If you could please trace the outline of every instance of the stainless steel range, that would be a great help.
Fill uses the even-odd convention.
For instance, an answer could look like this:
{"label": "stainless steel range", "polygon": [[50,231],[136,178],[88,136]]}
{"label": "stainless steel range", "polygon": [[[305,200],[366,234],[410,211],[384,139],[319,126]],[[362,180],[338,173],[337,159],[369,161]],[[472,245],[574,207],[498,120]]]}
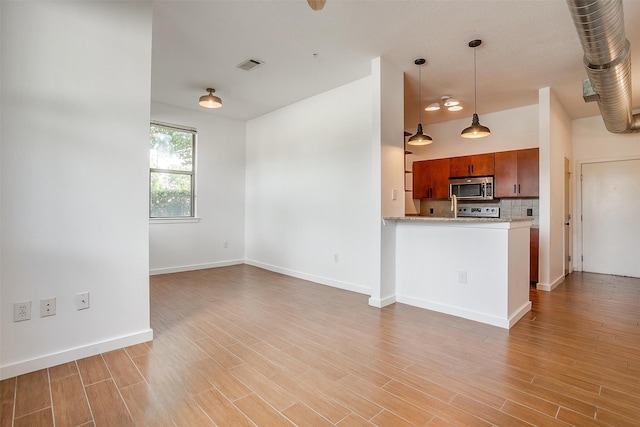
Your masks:
{"label": "stainless steel range", "polygon": [[485,206],[463,205],[458,205],[458,217],[468,217],[491,218],[500,218],[500,208],[493,206]]}

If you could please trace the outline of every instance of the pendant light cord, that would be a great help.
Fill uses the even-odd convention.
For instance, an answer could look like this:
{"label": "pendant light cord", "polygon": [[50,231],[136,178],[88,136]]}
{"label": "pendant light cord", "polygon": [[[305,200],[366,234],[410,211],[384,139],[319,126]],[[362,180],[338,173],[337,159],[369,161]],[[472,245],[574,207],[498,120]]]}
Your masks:
{"label": "pendant light cord", "polygon": [[477,113],[477,77],[476,58],[476,53],[477,47],[474,47],[474,113]]}
{"label": "pendant light cord", "polygon": [[419,118],[419,123],[421,124],[421,81],[421,72],[422,64],[419,64],[419,96],[418,100]]}

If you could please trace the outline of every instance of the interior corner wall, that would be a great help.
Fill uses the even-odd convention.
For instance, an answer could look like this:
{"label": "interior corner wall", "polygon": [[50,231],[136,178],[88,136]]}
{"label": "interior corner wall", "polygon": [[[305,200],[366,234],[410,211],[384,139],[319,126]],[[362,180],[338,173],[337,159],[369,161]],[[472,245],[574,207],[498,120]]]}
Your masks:
{"label": "interior corner wall", "polygon": [[[148,278],[148,132],[151,77],[151,2],[86,2],[44,1],[40,2],[0,2],[2,71],[1,90],[1,251],[0,378],[5,378],[151,339]],[[31,320],[12,321],[12,302],[31,301]],[[57,315],[40,318],[40,299],[52,297],[57,299]],[[76,310],[76,293],[90,292],[90,309]]]}
{"label": "interior corner wall", "polygon": [[373,186],[374,169],[381,167],[372,160],[372,83],[370,77],[366,77],[251,120],[247,123],[246,172],[246,263],[319,283],[368,294],[371,282],[376,278],[376,253],[375,238],[379,239],[380,227],[379,185]]}
{"label": "interior corner wall", "polygon": [[151,120],[189,127],[197,129],[196,155],[196,214],[198,222],[151,221],[149,228],[150,274],[158,274],[238,264],[244,263],[245,167],[245,142],[246,122],[219,117],[218,110],[195,111],[159,103],[151,103]]}
{"label": "interior corner wall", "polygon": [[[572,136],[573,156],[572,169],[576,172],[575,177],[579,176],[582,164],[587,163],[631,159],[640,159],[640,133],[617,134],[609,132],[605,127],[602,117],[599,115],[575,120],[572,123]],[[579,256],[582,252],[582,237],[581,230],[576,219],[574,223],[573,247],[575,255],[573,259],[573,269],[580,272],[582,268]],[[572,181],[573,201],[573,218],[581,218],[581,194],[582,190],[580,178]]]}

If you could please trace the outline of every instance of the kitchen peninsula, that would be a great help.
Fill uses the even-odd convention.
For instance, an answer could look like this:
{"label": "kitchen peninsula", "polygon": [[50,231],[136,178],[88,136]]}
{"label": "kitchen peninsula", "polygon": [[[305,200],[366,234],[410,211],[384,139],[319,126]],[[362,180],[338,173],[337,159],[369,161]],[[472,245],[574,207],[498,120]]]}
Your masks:
{"label": "kitchen peninsula", "polygon": [[384,218],[382,228],[383,243],[381,276],[385,282],[378,298],[371,297],[369,304],[379,307],[398,302],[469,319],[508,329],[530,310],[529,291],[529,242],[531,219],[471,218],[442,218],[411,216]]}

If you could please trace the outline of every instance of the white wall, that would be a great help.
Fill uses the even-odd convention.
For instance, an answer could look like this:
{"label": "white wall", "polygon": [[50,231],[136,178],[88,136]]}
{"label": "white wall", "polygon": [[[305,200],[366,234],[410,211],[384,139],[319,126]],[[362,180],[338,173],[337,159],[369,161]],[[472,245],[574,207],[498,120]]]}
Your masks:
{"label": "white wall", "polygon": [[[148,273],[148,137],[151,55],[151,2],[42,2],[1,2],[2,33],[1,166],[2,233],[1,252],[0,377],[4,378],[150,339]],[[32,300],[31,320],[13,323],[12,302]],[[57,297],[57,316],[39,318],[39,299]],[[91,309],[79,311],[75,309],[75,294],[81,291],[90,291]]]}
{"label": "white wall", "polygon": [[615,134],[606,130],[601,116],[592,117],[574,120],[572,124],[573,135],[572,139],[573,151],[573,159],[572,168],[577,178],[572,181],[573,202],[574,234],[574,246],[573,269],[579,272],[582,268],[580,260],[582,244],[582,237],[580,224],[578,220],[581,215],[581,182],[578,176],[583,163],[629,159],[640,159],[640,133]]}
{"label": "white wall", "polygon": [[471,110],[466,118],[440,123],[425,126],[425,132],[433,138],[434,142],[426,146],[411,146],[407,149],[414,153],[406,158],[409,165],[412,161],[462,156],[475,154],[534,148],[539,146],[538,137],[539,133],[538,124],[538,105],[532,105],[493,113],[479,115],[481,124],[490,128],[492,135],[479,139],[467,139],[460,137],[461,130],[471,125]]}
{"label": "white wall", "polygon": [[196,214],[200,222],[151,221],[149,229],[150,273],[157,274],[244,263],[245,137],[245,122],[220,117],[217,110],[194,111],[158,103],[151,103],[151,118],[157,121],[191,127],[197,129],[196,157]]}
{"label": "white wall", "polygon": [[538,289],[553,290],[564,278],[564,158],[572,159],[572,132],[571,119],[550,88],[543,88],[539,90],[540,144],[540,189],[539,206],[540,210],[539,253],[539,274]]}
{"label": "white wall", "polygon": [[374,178],[371,186],[380,188],[378,200],[374,200],[374,205],[381,206],[377,218],[377,226],[380,230],[376,244],[379,249],[376,261],[380,273],[371,284],[369,304],[379,307],[395,302],[395,233],[380,220],[381,217],[401,217],[405,215],[404,168],[404,140],[402,127],[404,115],[404,83],[403,72],[382,58],[378,58],[372,62],[373,112],[372,125],[372,167]]}
{"label": "white wall", "polygon": [[246,202],[246,262],[271,270],[358,292],[369,293],[371,284],[379,275],[379,260],[380,180],[374,187],[374,169],[380,167],[372,162],[372,80],[367,77],[249,121],[247,125]]}

